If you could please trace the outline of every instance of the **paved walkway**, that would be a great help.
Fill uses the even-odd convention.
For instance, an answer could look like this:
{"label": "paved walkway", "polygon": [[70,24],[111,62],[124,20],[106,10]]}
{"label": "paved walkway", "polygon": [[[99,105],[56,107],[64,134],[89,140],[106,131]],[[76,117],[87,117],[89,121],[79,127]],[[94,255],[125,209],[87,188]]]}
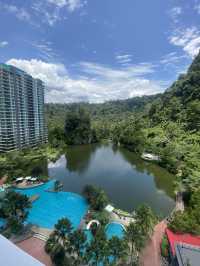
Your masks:
{"label": "paved walkway", "polygon": [[160,248],[160,244],[166,228],[167,228],[166,222],[164,220],[157,225],[155,226],[154,233],[151,239],[148,243],[146,247],[144,249],[141,254],[140,261],[140,265],[143,266],[159,266],[161,265]]}
{"label": "paved walkway", "polygon": [[37,259],[45,265],[48,266],[52,266],[52,263],[50,258],[48,254],[44,251],[45,242],[39,239],[32,237],[30,238],[25,240],[19,243],[17,243],[17,246],[29,254],[33,257]]}

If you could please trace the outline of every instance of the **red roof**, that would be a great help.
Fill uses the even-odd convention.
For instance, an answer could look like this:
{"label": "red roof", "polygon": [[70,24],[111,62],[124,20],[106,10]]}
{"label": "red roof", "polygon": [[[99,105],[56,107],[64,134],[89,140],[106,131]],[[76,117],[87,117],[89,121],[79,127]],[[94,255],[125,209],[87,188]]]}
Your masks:
{"label": "red roof", "polygon": [[176,234],[171,231],[168,229],[166,229],[166,233],[172,252],[174,256],[175,254],[175,244],[178,243],[183,243],[195,246],[200,247],[200,236],[194,236],[190,234]]}

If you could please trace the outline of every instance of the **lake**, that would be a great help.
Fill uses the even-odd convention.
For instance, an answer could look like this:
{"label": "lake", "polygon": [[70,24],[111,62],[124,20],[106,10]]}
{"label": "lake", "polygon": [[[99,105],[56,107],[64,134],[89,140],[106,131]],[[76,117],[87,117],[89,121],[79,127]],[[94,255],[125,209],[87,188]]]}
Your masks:
{"label": "lake", "polygon": [[81,194],[83,189],[86,184],[91,184],[99,186],[105,190],[115,207],[123,209],[131,212],[141,204],[146,203],[150,205],[156,213],[162,216],[168,215],[175,205],[173,197],[173,184],[174,176],[162,168],[153,163],[144,161],[132,152],[120,147],[115,147],[111,144],[104,145],[100,144],[93,145],[85,145],[68,147],[65,154],[64,154],[54,163],[48,163],[48,175],[53,178],[55,178],[62,182],[64,186],[64,191],[75,192]]}

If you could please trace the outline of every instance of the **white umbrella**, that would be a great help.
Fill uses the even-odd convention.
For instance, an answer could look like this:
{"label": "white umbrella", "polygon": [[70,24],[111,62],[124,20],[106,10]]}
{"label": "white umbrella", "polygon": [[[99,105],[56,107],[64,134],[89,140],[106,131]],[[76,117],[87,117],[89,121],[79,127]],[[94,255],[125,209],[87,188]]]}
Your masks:
{"label": "white umbrella", "polygon": [[22,177],[20,177],[15,180],[17,181],[21,181],[25,179]]}
{"label": "white umbrella", "polygon": [[38,179],[36,178],[31,178],[31,181],[36,181]]}
{"label": "white umbrella", "polygon": [[33,178],[30,176],[28,176],[24,179],[27,180],[31,180]]}

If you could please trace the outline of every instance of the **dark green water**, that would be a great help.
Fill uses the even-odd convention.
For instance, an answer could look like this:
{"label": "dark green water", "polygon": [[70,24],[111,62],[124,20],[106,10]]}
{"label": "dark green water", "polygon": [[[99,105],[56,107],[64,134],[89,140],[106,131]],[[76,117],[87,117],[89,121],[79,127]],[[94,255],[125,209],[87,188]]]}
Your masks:
{"label": "dark green water", "polygon": [[49,163],[48,168],[49,176],[58,179],[64,184],[64,190],[79,193],[81,193],[86,184],[92,184],[100,186],[104,189],[115,206],[128,211],[132,211],[139,205],[143,203],[149,204],[157,214],[166,215],[169,213],[174,206],[173,193],[173,181],[174,177],[165,170],[154,164],[142,160],[134,154],[123,148],[113,148],[112,145],[85,145],[83,146],[78,146],[68,147],[65,155],[62,155],[61,158],[54,163]]}

